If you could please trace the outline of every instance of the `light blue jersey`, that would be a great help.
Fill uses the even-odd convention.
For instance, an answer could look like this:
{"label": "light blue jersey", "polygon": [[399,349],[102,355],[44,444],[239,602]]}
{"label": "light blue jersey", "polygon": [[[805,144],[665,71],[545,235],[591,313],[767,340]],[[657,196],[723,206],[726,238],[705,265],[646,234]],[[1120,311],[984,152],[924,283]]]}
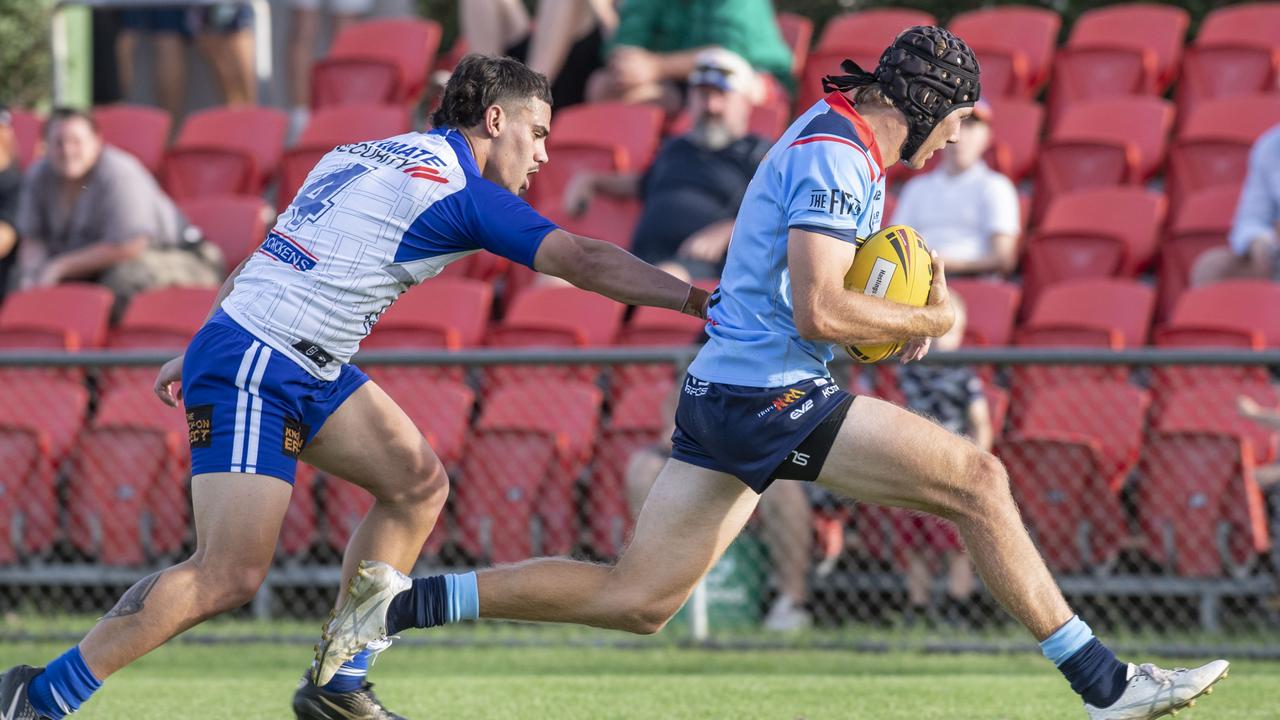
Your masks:
{"label": "light blue jersey", "polygon": [[771,149],[749,185],[735,222],[721,283],[712,300],[707,331],[710,338],[688,370],[702,381],[756,387],[778,387],[829,374],[825,365],[833,358],[836,345],[803,339],[795,328],[787,256],[788,230],[793,227],[820,233],[851,243],[878,230],[882,219],[885,188],[883,164],[871,130],[841,93],[833,93],[798,118]]}

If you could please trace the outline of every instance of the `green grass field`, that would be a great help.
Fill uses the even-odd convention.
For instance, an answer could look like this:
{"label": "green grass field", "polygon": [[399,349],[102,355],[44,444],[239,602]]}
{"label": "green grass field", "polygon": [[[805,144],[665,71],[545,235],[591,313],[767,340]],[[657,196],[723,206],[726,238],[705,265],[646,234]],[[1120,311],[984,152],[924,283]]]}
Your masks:
{"label": "green grass field", "polygon": [[[372,677],[387,705],[415,720],[430,718],[553,718],[557,720],[720,718],[864,718],[869,720],[988,719],[1046,720],[1083,718],[1083,709],[1053,667],[1032,654],[996,655],[859,654],[835,651],[713,651],[660,647],[628,649],[601,647],[442,647],[400,645],[380,658]],[[147,720],[244,720],[292,718],[288,699],[310,651],[300,644],[178,644],[160,650],[115,676],[76,718]],[[1178,717],[1193,720],[1280,719],[1280,663],[1239,662],[1213,695]],[[0,643],[0,664],[44,662],[65,648],[64,644]]]}

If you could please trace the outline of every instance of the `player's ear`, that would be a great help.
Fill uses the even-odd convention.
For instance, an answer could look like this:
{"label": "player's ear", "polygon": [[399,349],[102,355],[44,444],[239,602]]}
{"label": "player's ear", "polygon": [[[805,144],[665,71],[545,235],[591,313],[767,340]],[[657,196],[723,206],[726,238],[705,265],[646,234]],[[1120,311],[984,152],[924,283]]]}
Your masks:
{"label": "player's ear", "polygon": [[494,104],[486,108],[484,115],[484,123],[486,132],[490,137],[495,138],[500,135],[505,126],[506,117],[501,105]]}

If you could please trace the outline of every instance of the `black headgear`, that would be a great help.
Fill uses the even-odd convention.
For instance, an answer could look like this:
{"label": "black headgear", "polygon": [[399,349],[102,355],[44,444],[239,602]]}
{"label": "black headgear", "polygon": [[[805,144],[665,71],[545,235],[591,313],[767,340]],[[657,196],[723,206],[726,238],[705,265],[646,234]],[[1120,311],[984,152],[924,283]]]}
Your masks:
{"label": "black headgear", "polygon": [[841,67],[848,75],[824,77],[823,82],[824,92],[845,91],[877,82],[884,93],[907,118],[909,132],[901,150],[902,159],[911,158],[936,125],[953,109],[974,105],[980,95],[980,70],[974,53],[963,41],[944,28],[933,26],[915,26],[903,31],[882,54],[874,73],[866,72],[852,60],[844,60]]}

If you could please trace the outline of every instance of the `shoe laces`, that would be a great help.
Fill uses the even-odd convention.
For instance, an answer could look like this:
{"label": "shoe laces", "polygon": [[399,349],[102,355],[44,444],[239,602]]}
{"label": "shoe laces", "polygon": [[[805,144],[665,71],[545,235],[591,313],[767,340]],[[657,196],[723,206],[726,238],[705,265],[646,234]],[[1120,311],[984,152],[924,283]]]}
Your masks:
{"label": "shoe laces", "polygon": [[1163,687],[1169,687],[1174,683],[1175,675],[1185,672],[1186,668],[1176,668],[1172,670],[1166,670],[1149,663],[1145,663],[1137,667],[1137,674],[1146,676]]}
{"label": "shoe laces", "polygon": [[390,636],[384,635],[369,642],[365,648],[370,654],[368,663],[371,669],[381,653],[391,646],[394,640],[401,638],[397,635]]}

